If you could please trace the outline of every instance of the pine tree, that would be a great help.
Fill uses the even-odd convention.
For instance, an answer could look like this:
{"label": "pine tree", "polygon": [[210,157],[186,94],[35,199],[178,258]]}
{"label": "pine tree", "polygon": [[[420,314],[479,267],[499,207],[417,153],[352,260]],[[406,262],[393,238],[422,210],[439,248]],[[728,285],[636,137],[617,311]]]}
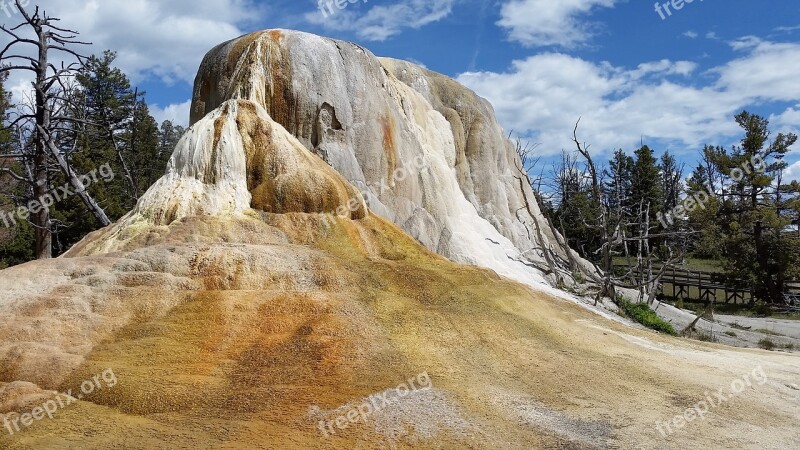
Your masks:
{"label": "pine tree", "polygon": [[557,187],[557,194],[558,206],[554,213],[554,225],[565,233],[571,247],[577,251],[585,258],[594,259],[598,256],[594,253],[602,244],[602,239],[595,228],[600,213],[592,193],[592,189],[584,177],[583,171],[578,168],[576,156],[563,151],[560,164],[555,170],[555,183]]}
{"label": "pine tree", "polygon": [[687,212],[688,218],[688,228],[696,232],[690,243],[691,251],[694,257],[717,260],[723,256],[722,231],[718,223],[718,218],[721,205],[720,199],[713,187],[707,164],[700,163],[691,174],[687,182],[686,190],[687,196],[691,198],[706,199],[699,207]]}
{"label": "pine tree", "polygon": [[610,209],[620,212],[629,205],[632,192],[632,184],[634,165],[634,159],[626,154],[620,149],[614,153],[614,158],[609,162],[608,169],[604,172],[605,177],[608,181],[605,184],[605,196]]}
{"label": "pine tree", "polygon": [[679,166],[675,158],[667,151],[661,157],[659,168],[661,172],[662,183],[663,203],[661,207],[663,211],[670,211],[677,207],[683,188],[683,167]]}
{"label": "pine tree", "polygon": [[185,130],[182,126],[175,126],[170,120],[165,120],[161,125],[158,135],[157,153],[153,161],[152,168],[150,172],[148,184],[152,185],[160,176],[164,174],[169,160]]}
{"label": "pine tree", "polygon": [[642,213],[649,211],[650,219],[655,221],[657,214],[664,203],[664,197],[662,189],[663,183],[661,173],[653,151],[646,145],[636,150],[631,182],[631,193],[629,202],[629,206],[632,211],[642,211]]}
{"label": "pine tree", "polygon": [[[16,226],[6,227],[6,223],[0,220],[0,269],[32,260],[35,256],[35,235],[33,227],[25,220],[17,220]],[[8,120],[8,113],[13,107],[11,94],[5,90],[4,85],[8,74],[0,74],[0,121],[3,125],[0,129],[0,155],[16,154],[16,136],[13,130],[6,127]],[[13,198],[28,198],[28,187],[14,179],[10,174],[0,174],[0,185],[2,189],[0,193],[0,214],[8,214],[19,205]],[[0,168],[9,167],[20,173],[19,163],[13,159],[0,156]]]}
{"label": "pine tree", "polygon": [[126,158],[130,147],[126,136],[130,131],[137,100],[137,93],[133,90],[127,77],[122,71],[112,66],[117,54],[111,51],[105,51],[101,57],[91,56],[78,77],[83,97],[85,119],[91,124],[84,130],[84,152],[86,169],[90,169],[89,165],[98,162],[111,164],[116,175],[113,188],[107,189],[114,199],[110,215],[118,217],[120,213],[133,205],[138,196],[130,161]]}
{"label": "pine tree", "polygon": [[793,134],[779,134],[770,143],[769,120],[745,111],[736,116],[736,121],[745,133],[740,146],[734,147],[731,153],[722,151],[713,157],[719,172],[729,174],[725,187],[718,223],[722,230],[726,271],[733,278],[749,280],[756,298],[772,303],[781,303],[786,281],[800,272],[798,257],[800,253],[800,240],[786,231],[793,219],[783,203],[779,175],[788,165],[782,160],[798,138]]}
{"label": "pine tree", "polygon": [[[117,220],[133,208],[140,197],[153,182],[153,171],[157,170],[160,138],[157,124],[150,114],[143,93],[132,87],[127,75],[113,65],[116,56],[115,52],[107,51],[100,56],[91,56],[77,78],[81,88],[72,93],[75,97],[73,103],[82,106],[72,112],[87,124],[77,131],[79,137],[75,152],[70,155],[73,164],[82,175],[107,164],[112,168],[113,179],[100,181],[89,188],[92,194],[104,208],[111,220]],[[56,252],[63,252],[87,234],[101,226],[93,217],[84,214],[72,198],[60,203],[56,218],[61,225],[57,233]]]}
{"label": "pine tree", "polygon": [[133,118],[125,137],[128,143],[127,153],[133,175],[135,186],[136,197],[141,196],[164,171],[164,167],[159,159],[161,138],[158,125],[154,118],[150,115],[148,106],[144,100],[138,100],[133,112]]}

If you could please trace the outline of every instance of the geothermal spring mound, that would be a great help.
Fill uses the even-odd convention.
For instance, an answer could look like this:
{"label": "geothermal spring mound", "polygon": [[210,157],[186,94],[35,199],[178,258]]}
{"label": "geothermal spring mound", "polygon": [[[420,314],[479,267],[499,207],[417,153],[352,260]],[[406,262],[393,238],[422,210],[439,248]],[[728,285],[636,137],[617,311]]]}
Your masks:
{"label": "geothermal spring mound", "polygon": [[451,79],[406,62],[378,58],[360,46],[293,31],[273,30],[247,35],[214,48],[205,57],[196,79],[190,129],[179,142],[165,174],[121,221],[92,234],[59,259],[29,263],[0,272],[0,448],[239,449],[294,448],[800,448],[800,359],[793,355],[694,342],[635,328],[597,313],[551,287],[536,249],[560,239],[547,228],[529,189],[516,179],[517,156],[486,101]]}

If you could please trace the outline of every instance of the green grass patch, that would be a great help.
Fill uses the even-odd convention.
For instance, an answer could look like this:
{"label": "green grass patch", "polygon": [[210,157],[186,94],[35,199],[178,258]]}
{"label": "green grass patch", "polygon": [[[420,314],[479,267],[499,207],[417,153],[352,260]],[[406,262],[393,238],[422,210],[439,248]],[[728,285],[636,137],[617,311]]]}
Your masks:
{"label": "green grass patch", "polygon": [[686,258],[685,262],[686,264],[678,266],[681,269],[720,273],[723,272],[722,263],[721,261],[716,260],[693,258]]}
{"label": "green grass patch", "polygon": [[724,332],[725,334],[731,337],[737,337],[737,334],[734,332],[729,330]]}
{"label": "green grass patch", "polygon": [[662,319],[645,303],[634,304],[624,299],[618,298],[618,305],[625,316],[638,323],[650,329],[672,335],[678,336],[672,325]]}
{"label": "green grass patch", "polygon": [[772,340],[765,338],[760,340],[758,344],[760,348],[771,351],[775,349],[776,345]]}
{"label": "green grass patch", "polygon": [[766,329],[757,329],[753,331],[773,336],[783,336],[785,335]]}

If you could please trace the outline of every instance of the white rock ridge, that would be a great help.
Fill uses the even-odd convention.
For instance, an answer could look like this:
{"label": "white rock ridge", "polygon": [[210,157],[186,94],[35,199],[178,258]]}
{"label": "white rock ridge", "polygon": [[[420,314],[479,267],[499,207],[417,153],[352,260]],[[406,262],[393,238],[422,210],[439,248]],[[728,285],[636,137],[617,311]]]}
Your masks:
{"label": "white rock ridge", "polygon": [[252,209],[273,213],[305,213],[336,214],[351,219],[362,219],[368,214],[367,206],[359,191],[320,158],[306,149],[280,125],[274,122],[260,105],[247,100],[229,100],[192,126],[180,140],[168,164],[167,171],[140,199],[133,211],[111,227],[90,235],[66,253],[67,257],[107,253],[121,250],[141,232],[147,233],[155,227],[166,226],[183,219],[195,216],[241,216]]}
{"label": "white rock ridge", "polygon": [[169,163],[166,174],[139,201],[134,213],[150,218],[158,225],[164,225],[194,215],[235,215],[252,208],[275,213],[301,212],[310,213],[334,213],[352,199],[352,206],[340,209],[355,219],[365,217],[366,206],[358,191],[319,158],[305,149],[281,126],[273,122],[265,110],[259,105],[246,100],[229,100],[188,130],[179,143]]}
{"label": "white rock ridge", "polygon": [[[362,192],[371,210],[393,221],[425,246],[457,262],[488,267],[505,276],[531,284],[545,283],[545,277],[532,265],[543,266],[541,254],[534,250],[555,240],[540,213],[532,192],[516,178],[518,159],[513,145],[505,136],[488,102],[453,80],[405,62],[378,58],[358,45],[294,31],[272,30],[247,35],[217,46],[207,54],[196,77],[191,123],[207,128],[208,116],[229,99],[247,99],[261,106],[304,146],[320,156]],[[525,195],[533,206],[533,216],[525,210]],[[538,224],[546,242],[538,242],[535,231]]]}

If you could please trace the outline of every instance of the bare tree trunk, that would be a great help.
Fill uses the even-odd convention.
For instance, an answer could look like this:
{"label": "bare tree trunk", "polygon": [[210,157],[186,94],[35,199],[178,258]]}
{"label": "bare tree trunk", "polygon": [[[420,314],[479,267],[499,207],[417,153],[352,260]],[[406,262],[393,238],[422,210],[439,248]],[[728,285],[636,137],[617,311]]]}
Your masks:
{"label": "bare tree trunk", "polygon": [[572,251],[567,242],[564,227],[563,220],[561,220],[561,232],[559,233],[556,229],[554,225],[548,220],[549,225],[551,230],[551,233],[555,236],[557,241],[567,256],[570,270],[573,274],[578,273],[582,273],[582,269],[572,253]]}
{"label": "bare tree trunk", "polygon": [[50,151],[73,187],[76,193],[82,200],[87,207],[100,222],[104,226],[110,225],[111,223],[104,211],[88,193],[77,175],[58,149],[55,146],[51,138],[45,130],[40,130],[41,134],[46,137],[46,143]]}
{"label": "bare tree trunk", "polygon": [[[32,214],[32,224],[34,225],[36,241],[35,246],[36,251],[34,256],[38,259],[48,259],[52,257],[52,232],[50,226],[50,214],[48,208],[40,208]],[[39,151],[39,147],[43,144],[37,139],[36,146],[37,153],[33,159],[33,168],[35,180],[33,187],[33,197],[41,200],[49,191],[50,184],[47,167],[47,158],[46,154]]]}
{"label": "bare tree trunk", "polygon": [[[48,48],[47,36],[44,32],[39,21],[31,21],[38,36],[38,65],[36,72],[35,94],[36,108],[36,119],[37,130],[50,128],[50,112],[47,100],[47,92]],[[37,132],[35,141],[34,170],[35,181],[34,188],[34,199],[42,199],[50,190],[50,182],[47,167],[47,146],[44,134]],[[49,208],[40,208],[38,212],[34,214],[33,224],[36,229],[36,259],[48,259],[52,257],[52,235]]]}
{"label": "bare tree trunk", "polygon": [[[128,183],[129,187],[129,195],[135,202],[139,197],[138,188],[135,183],[130,170],[115,136],[110,122],[106,117],[106,126],[109,137],[114,147]],[[131,154],[135,154],[136,127],[136,123],[138,103],[138,89],[137,87],[134,94],[133,119],[133,123],[131,127],[132,131],[131,135],[130,144]]]}
{"label": "bare tree trunk", "polygon": [[[538,222],[525,192],[524,184],[525,182],[522,177],[516,177],[519,181],[522,192],[526,210],[534,222],[533,226],[534,226],[538,242],[542,249],[543,256],[550,270],[556,278],[556,282],[558,286],[563,285],[563,280],[557,269],[556,265],[550,253],[552,251],[547,246],[541,231],[541,226]],[[524,169],[518,168],[518,169],[530,185],[530,179]]]}
{"label": "bare tree trunk", "polygon": [[692,323],[682,330],[681,334],[684,335],[694,330],[698,322],[703,318],[713,313],[714,300],[711,300],[709,304],[702,313],[697,316]]}
{"label": "bare tree trunk", "polygon": [[[20,157],[25,164],[32,188],[33,200],[40,204],[31,211],[31,222],[36,230],[36,259],[52,258],[52,235],[50,210],[43,201],[52,189],[48,169],[51,153],[82,199],[104,225],[111,223],[102,210],[85,190],[82,184],[55,144],[55,130],[63,129],[62,124],[70,119],[53,112],[55,105],[71,101],[53,90],[55,85],[65,91],[64,80],[73,77],[85,58],[68,47],[72,45],[87,44],[76,40],[77,32],[57,27],[53,23],[59,19],[49,17],[36,6],[33,14],[28,13],[20,0],[14,0],[15,7],[25,21],[12,29],[0,24],[0,30],[12,39],[0,53],[0,60],[7,62],[0,68],[0,74],[12,71],[32,71],[34,76],[35,101],[34,110],[31,114],[22,114],[9,125],[17,128],[21,122],[32,124],[33,155],[27,154],[23,151]],[[50,50],[67,54],[77,58],[78,62],[69,64],[63,62],[59,68],[49,62]],[[21,37],[16,30],[28,25],[36,36],[36,40]],[[16,50],[19,45],[30,45],[36,47],[37,57],[25,56],[27,52]]]}

